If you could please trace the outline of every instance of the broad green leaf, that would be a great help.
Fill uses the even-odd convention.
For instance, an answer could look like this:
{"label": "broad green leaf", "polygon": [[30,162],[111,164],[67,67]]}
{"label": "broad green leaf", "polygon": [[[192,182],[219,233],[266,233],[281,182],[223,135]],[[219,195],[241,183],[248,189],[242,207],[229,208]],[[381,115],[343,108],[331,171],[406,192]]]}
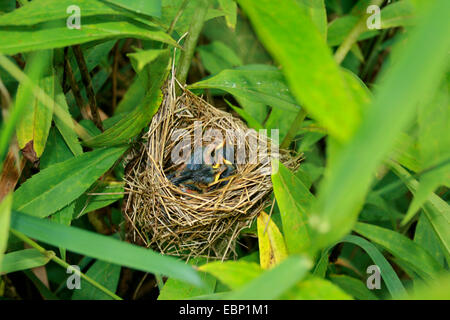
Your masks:
{"label": "broad green leaf", "polygon": [[353,300],[351,296],[349,295],[336,285],[329,281],[328,280],[315,277],[311,277],[302,281],[297,284],[291,289],[280,297],[281,299],[286,300]]}
{"label": "broad green leaf", "polygon": [[12,193],[10,193],[1,200],[0,207],[0,270],[2,267],[2,263],[5,251],[7,247],[8,243],[8,239],[10,224],[11,209],[12,201]]}
{"label": "broad green leaf", "polygon": [[182,280],[195,285],[201,286],[202,282],[199,276],[193,268],[180,261],[175,258],[159,254],[149,249],[133,245],[116,239],[73,227],[69,227],[51,222],[45,219],[40,219],[21,213],[13,212],[11,226],[12,228],[40,241],[56,246],[61,246],[71,251],[107,262],[147,272],[156,273]]}
{"label": "broad green leaf", "polygon": [[39,217],[46,217],[65,206],[76,199],[96,181],[102,174],[106,172],[123,153],[126,149],[123,147],[119,148],[104,148],[82,154],[76,157],[54,165],[41,171],[33,176],[24,183],[15,191],[14,196],[13,209]]}
{"label": "broad green leaf", "polygon": [[232,300],[267,300],[276,299],[291,288],[306,275],[308,271],[312,266],[312,262],[306,257],[295,255],[291,255],[278,265],[271,269],[266,271],[256,278],[244,286],[225,297]]}
{"label": "broad green leaf", "polygon": [[[27,65],[26,63],[25,72],[28,76],[29,81],[22,81],[17,92],[15,102],[6,122],[2,121],[1,127],[0,144],[0,164],[2,165],[10,146],[10,140],[16,128],[16,124],[21,121],[22,117],[26,116],[25,113],[27,113],[30,105],[33,100],[32,86],[31,82],[37,83],[47,69],[48,67],[48,59],[47,55],[38,53],[29,54]],[[0,64],[7,70],[11,70],[6,67],[11,66],[18,67],[12,63],[9,59],[3,56],[0,56]]]}
{"label": "broad green leaf", "polygon": [[[73,13],[73,11],[67,12],[67,9],[74,4],[80,8],[81,21],[82,25],[84,18],[97,15],[123,15],[133,17],[134,15],[129,12],[105,3],[107,1],[89,0],[78,0],[75,2],[72,0],[60,0],[56,1],[52,0],[34,0],[28,4],[0,17],[0,26],[11,25],[33,25],[51,20],[66,19]],[[156,3],[159,1],[147,1],[150,3]]]}
{"label": "broad green leaf", "polygon": [[[266,104],[253,101],[241,96],[235,96],[236,99],[240,106],[253,118],[261,124],[265,122],[268,115],[271,110]],[[271,111],[277,110],[279,109],[275,108]]]}
{"label": "broad green leaf", "polygon": [[437,274],[443,271],[442,267],[439,264],[428,252],[411,240],[403,235],[394,231],[373,225],[357,222],[353,230],[383,247],[384,248],[397,258],[402,260],[408,264],[415,272],[425,279],[432,278],[436,278]]}
{"label": "broad green leaf", "polygon": [[[109,263],[99,260],[97,260],[89,269],[86,273],[86,275],[112,292],[116,292],[117,287],[119,280],[121,268],[120,266],[115,264]],[[81,289],[73,291],[72,300],[111,300],[112,298],[89,283],[85,280],[81,278]]]}
{"label": "broad green leaf", "polygon": [[2,266],[0,268],[0,274],[5,274],[18,271],[39,267],[47,264],[50,260],[52,256],[45,256],[41,254],[38,250],[34,249],[25,249],[5,254]]}
{"label": "broad green leaf", "polygon": [[[378,166],[393,147],[397,139],[414,118],[417,105],[423,97],[432,94],[446,69],[448,50],[450,46],[450,39],[442,36],[442,30],[448,26],[446,17],[442,12],[450,8],[450,2],[443,0],[439,0],[430,5],[433,10],[428,10],[420,23],[412,32],[404,47],[400,47],[394,63],[381,76],[377,92],[370,107],[366,110],[361,125],[345,146],[340,150],[337,158],[333,161],[324,181],[321,186],[313,220],[311,227],[315,229],[313,242],[318,250],[338,240],[350,231],[357,217]],[[425,66],[422,61],[430,61]],[[417,67],[411,69],[412,64]]]}
{"label": "broad green leaf", "polygon": [[254,129],[257,130],[263,129],[263,127],[261,123],[260,123],[249,114],[246,110],[233,105],[229,102],[226,100],[224,101],[240,116],[243,120],[247,122],[247,124],[249,127]]}
{"label": "broad green leaf", "polygon": [[90,189],[76,200],[75,214],[73,218],[78,218],[85,214],[90,212],[107,206],[115,202],[120,199],[124,196],[124,182],[108,181],[100,181],[94,184]]}
{"label": "broad green leaf", "polygon": [[148,50],[142,50],[132,53],[128,53],[127,55],[130,59],[134,69],[137,73],[141,72],[144,67],[148,64],[155,60],[160,54],[167,52],[167,50],[157,49],[152,49]]}
{"label": "broad green leaf", "polygon": [[138,0],[104,0],[104,1],[126,9],[137,13],[151,16],[160,17],[161,15],[161,0],[144,1]]}
{"label": "broad green leaf", "polygon": [[378,266],[380,270],[380,274],[386,286],[390,293],[394,298],[407,292],[405,290],[402,283],[395,272],[392,267],[386,259],[374,245],[365,239],[357,236],[351,235],[347,235],[341,242],[348,242],[357,245],[363,249],[370,257],[374,263]]}
{"label": "broad green leaf", "polygon": [[[189,26],[192,20],[196,18],[197,9],[199,5],[199,0],[188,0],[183,9],[181,14],[176,22],[174,29],[177,33],[181,35],[188,31]],[[177,16],[180,9],[184,3],[184,0],[162,0],[162,14],[161,18],[155,19],[167,30],[168,30],[174,19]],[[224,12],[210,7],[205,17],[205,21],[224,15]]]}
{"label": "broad green leaf", "polygon": [[65,19],[53,21],[35,26],[24,26],[19,28],[3,27],[0,28],[0,52],[9,55],[36,50],[40,50],[63,47],[102,39],[128,38],[127,37],[159,41],[176,46],[176,42],[168,35],[160,29],[125,17],[113,16],[108,17],[101,16],[97,17],[87,17],[83,19],[82,25],[82,29],[71,29],[67,28]]}
{"label": "broad green leaf", "polygon": [[189,299],[193,297],[205,295],[213,294],[217,283],[217,280],[211,275],[203,272],[199,273],[200,277],[205,285],[202,287],[195,286],[187,283],[183,281],[172,278],[169,278],[165,283],[158,297],[158,300],[176,300]]}
{"label": "broad green leaf", "polygon": [[[442,245],[448,263],[450,263],[450,206],[444,200],[433,193],[431,193],[423,207],[424,212],[432,226],[434,231]],[[419,184],[416,180],[412,178],[410,174],[398,164],[391,162],[390,165],[393,170],[403,181],[408,188],[413,194],[417,191]]]}
{"label": "broad green leaf", "polygon": [[256,37],[247,19],[241,15],[238,15],[235,31],[227,27],[224,19],[214,19],[206,22],[202,32],[211,42],[216,41],[222,42],[233,50],[240,58],[244,65],[253,64],[271,64],[272,60]]}
{"label": "broad green leaf", "polygon": [[130,139],[137,135],[149,122],[160,106],[163,98],[161,88],[165,80],[167,75],[170,58],[169,52],[165,50],[165,54],[161,54],[148,66],[151,79],[147,85],[149,89],[137,108],[127,114],[112,126],[100,134],[84,141],[84,145],[91,147],[113,146],[128,143]]}
{"label": "broad green leaf", "polygon": [[360,107],[348,89],[347,85],[323,38],[308,13],[300,8],[294,0],[287,0],[280,2],[276,2],[269,0],[239,0],[240,5],[249,17],[261,41],[277,61],[283,66],[282,70],[293,93],[301,105],[307,110],[311,117],[315,118],[320,124],[327,128],[331,135],[342,141],[347,140],[356,128],[360,121]]}
{"label": "broad green leaf", "polygon": [[59,104],[64,111],[60,116],[54,117],[54,121],[57,129],[59,130],[67,145],[75,157],[76,156],[81,155],[83,152],[82,148],[79,142],[78,137],[74,129],[73,121],[70,115],[65,95],[62,91],[61,85],[56,81],[55,86],[55,102]]}
{"label": "broad green leaf", "polygon": [[241,287],[248,283],[259,276],[263,271],[260,266],[256,263],[252,262],[238,261],[228,261],[222,262],[216,261],[200,266],[199,270],[207,272],[211,274],[218,279],[223,283],[232,289],[236,289]]}
{"label": "broad green leaf", "polygon": [[384,7],[381,12],[381,29],[392,28],[402,26],[406,26],[415,25],[417,21],[416,16],[414,5],[407,0],[402,0],[390,4]]}
{"label": "broad green leaf", "polygon": [[312,20],[325,40],[327,37],[327,17],[325,5],[325,0],[297,0],[298,5],[308,12]]}
{"label": "broad green leaf", "polygon": [[402,223],[404,224],[408,222],[427,199],[428,197],[438,186],[450,183],[450,135],[448,134],[450,127],[450,110],[448,88],[446,82],[438,92],[436,97],[432,100],[430,104],[419,109],[418,115],[419,131],[419,138],[418,136],[421,167],[429,170],[419,177],[419,189],[415,192],[414,198]]}
{"label": "broad green leaf", "polygon": [[[34,101],[30,101],[28,108],[24,113],[24,115],[18,124],[16,132],[19,146],[22,150],[26,145],[26,144],[32,141],[34,149],[38,158],[41,156],[44,150],[51,125],[53,114],[53,109],[49,108],[36,99]],[[51,97],[54,98],[54,86],[55,76],[52,74],[41,79],[38,83],[41,88]],[[51,59],[52,54],[48,57]],[[52,72],[53,74],[53,68],[51,67]],[[42,51],[41,54],[45,54]]]}
{"label": "broad green leaf", "polygon": [[421,213],[417,223],[414,235],[414,240],[417,244],[425,249],[435,260],[439,262],[441,266],[444,266],[445,256],[442,246],[431,224],[428,219],[427,214]]}
{"label": "broad green leaf", "polygon": [[[89,72],[90,72],[102,62],[108,59],[108,54],[114,46],[116,42],[114,39],[109,41],[105,41],[98,44],[92,47],[90,43],[85,44],[81,46],[85,59],[87,68]],[[70,60],[74,74],[74,76],[77,81],[81,81],[81,73],[77,65],[76,59],[74,55],[70,55]],[[95,84],[93,82],[94,90],[95,91]],[[94,82],[95,75],[92,80]]]}
{"label": "broad green leaf", "polygon": [[235,29],[237,18],[237,5],[235,1],[236,0],[218,0],[220,7],[224,13],[225,15],[225,19],[228,27],[234,29]]}
{"label": "broad green leaf", "polygon": [[267,269],[272,267],[278,264],[287,257],[287,251],[283,236],[276,225],[264,211],[261,211],[257,219],[257,225],[258,239],[260,260],[260,264],[263,269]]}
{"label": "broad green leaf", "polygon": [[398,161],[402,165],[414,172],[423,171],[420,163],[420,157],[416,139],[410,135],[406,133],[401,133],[398,138],[390,157],[394,160]]}
{"label": "broad green leaf", "polygon": [[345,275],[331,275],[330,280],[341,288],[346,292],[352,296],[359,300],[378,300],[377,296],[370,291],[367,287],[365,283],[358,279]]}
{"label": "broad green leaf", "polygon": [[[51,220],[58,223],[63,225],[70,226],[73,218],[74,210],[75,206],[75,202],[73,202],[59,210],[51,216]],[[59,246],[60,255],[63,260],[66,260],[66,249],[63,247]]]}
{"label": "broad green leaf", "polygon": [[308,252],[311,246],[311,237],[308,222],[310,210],[314,197],[301,181],[280,162],[278,165],[278,172],[272,175],[272,182],[274,191],[278,206],[280,210],[283,228],[282,227],[287,249],[290,254]]}
{"label": "broad green leaf", "polygon": [[242,62],[239,56],[229,47],[222,42],[218,41],[214,41],[211,43],[206,45],[198,46],[196,49],[199,55],[203,65],[208,72],[215,74],[225,69],[231,69],[235,67],[242,66]]}
{"label": "broad green leaf", "polygon": [[5,0],[0,3],[0,12],[8,12],[13,11],[16,7],[16,1],[14,0]]}
{"label": "broad green leaf", "polygon": [[66,143],[58,130],[54,126],[50,130],[47,141],[46,147],[40,159],[40,169],[44,169],[54,164],[73,158],[74,156],[70,149],[68,147]]}
{"label": "broad green leaf", "polygon": [[144,86],[141,82],[141,77],[135,76],[133,83],[129,86],[127,91],[115,110],[114,115],[122,113],[127,113],[132,111],[138,106],[145,95],[145,91]]}
{"label": "broad green leaf", "polygon": [[224,70],[212,77],[198,82],[188,86],[189,89],[212,88],[220,89],[238,97],[242,97],[254,101],[266,104],[278,108],[294,111],[298,111],[299,107],[294,99],[291,95],[281,72],[273,66],[257,65],[247,66],[230,70]]}
{"label": "broad green leaf", "polygon": [[270,114],[265,122],[264,127],[269,130],[273,129],[278,130],[279,141],[283,142],[285,138],[292,126],[297,116],[300,111],[289,111],[275,108],[271,108]]}

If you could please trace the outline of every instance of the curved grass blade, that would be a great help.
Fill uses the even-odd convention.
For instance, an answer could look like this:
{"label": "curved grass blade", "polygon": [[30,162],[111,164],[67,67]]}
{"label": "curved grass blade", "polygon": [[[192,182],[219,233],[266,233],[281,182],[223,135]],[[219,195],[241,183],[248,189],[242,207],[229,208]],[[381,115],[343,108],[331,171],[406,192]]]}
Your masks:
{"label": "curved grass blade", "polygon": [[394,298],[398,296],[407,293],[402,283],[395,272],[392,267],[386,259],[373,244],[366,240],[360,237],[352,235],[347,235],[341,242],[348,242],[357,245],[363,249],[371,258],[375,264],[379,267],[381,275],[383,279],[386,286],[390,293]]}
{"label": "curved grass blade", "polygon": [[0,53],[11,55],[30,51],[57,48],[94,41],[95,40],[125,38],[131,37],[146,40],[151,40],[160,41],[177,47],[176,42],[168,35],[160,29],[128,18],[116,16],[105,17],[101,16],[99,17],[86,17],[83,21],[82,28],[73,30],[66,27],[66,19],[47,22],[34,26],[25,26],[18,28],[4,27],[0,27]]}
{"label": "curved grass blade", "polygon": [[12,217],[11,228],[12,228],[40,241],[56,246],[60,246],[66,248],[67,250],[115,264],[124,266],[138,270],[154,273],[159,273],[166,276],[173,277],[198,286],[202,286],[202,282],[197,272],[190,266],[172,257],[161,255],[151,250],[136,246],[116,239],[80,229],[57,224],[47,220],[40,219],[14,211]]}
{"label": "curved grass blade", "polygon": [[41,254],[38,250],[34,249],[25,249],[6,254],[2,265],[0,268],[0,274],[5,274],[13,272],[25,270],[39,267],[47,264],[51,260],[51,256],[46,256]]}
{"label": "curved grass blade", "polygon": [[377,296],[370,291],[367,287],[361,280],[345,275],[331,275],[330,280],[352,296],[359,300],[379,300]]}
{"label": "curved grass blade", "polygon": [[426,279],[429,278],[436,278],[437,275],[444,270],[439,264],[428,252],[408,238],[398,232],[365,223],[357,222],[353,230],[383,247],[397,258],[402,260],[408,264],[415,272]]}

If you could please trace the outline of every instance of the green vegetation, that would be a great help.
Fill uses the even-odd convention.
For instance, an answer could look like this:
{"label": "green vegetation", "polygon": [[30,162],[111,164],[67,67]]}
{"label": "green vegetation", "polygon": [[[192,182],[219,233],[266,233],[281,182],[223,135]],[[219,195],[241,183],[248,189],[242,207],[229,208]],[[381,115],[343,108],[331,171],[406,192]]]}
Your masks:
{"label": "green vegetation", "polygon": [[[0,144],[0,299],[250,299],[450,299],[450,123],[448,54],[450,50],[449,0],[378,0],[79,0],[3,0],[0,4],[0,102],[2,106]],[[180,82],[212,104],[242,119],[252,129],[279,129],[280,146],[304,157],[299,169],[294,172],[281,163],[272,163],[280,168],[271,177],[273,191],[271,203],[239,237],[235,260],[211,261],[199,256],[187,262],[129,242],[126,219],[121,212],[128,190],[124,183],[124,159],[131,147],[137,145],[163,100],[162,85],[174,73]],[[68,266],[77,265],[81,271],[81,290],[67,288]],[[366,284],[374,274],[367,270],[370,265],[378,266],[381,276],[380,289],[370,290]],[[369,6],[381,7],[380,28],[368,28],[377,12],[367,12]]]}

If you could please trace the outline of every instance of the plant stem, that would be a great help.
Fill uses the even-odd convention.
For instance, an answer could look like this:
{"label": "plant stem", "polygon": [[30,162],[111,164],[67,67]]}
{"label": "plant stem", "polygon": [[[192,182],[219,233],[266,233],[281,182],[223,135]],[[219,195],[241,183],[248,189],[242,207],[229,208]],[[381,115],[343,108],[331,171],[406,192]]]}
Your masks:
{"label": "plant stem", "polygon": [[[47,257],[66,269],[70,267],[68,263],[56,256],[54,252],[48,251],[37,243],[22,233],[13,229],[10,229],[11,233],[21,240],[40,252],[43,255]],[[92,285],[111,297],[116,300],[123,300],[121,298],[97,282],[86,275],[80,271],[80,277],[87,281]]]}
{"label": "plant stem", "polygon": [[[357,42],[359,36],[367,29],[366,22],[368,15],[364,14],[355,26],[350,32],[344,40],[336,51],[334,57],[337,63],[339,64],[343,61],[353,45],[353,44]],[[385,0],[372,0],[369,5],[375,5],[380,6]]]}
{"label": "plant stem", "polygon": [[177,13],[173,19],[171,23],[171,24],[166,32],[167,34],[171,35],[173,31],[175,28],[177,22],[180,17],[187,6],[188,2],[188,0],[184,0],[179,9]]}
{"label": "plant stem", "polygon": [[73,95],[80,111],[83,115],[83,99],[81,94],[80,89],[76,80],[69,60],[67,55],[65,55],[64,60],[64,68],[65,74],[67,77],[69,81],[70,87],[72,90]]}
{"label": "plant stem", "polygon": [[80,45],[74,45],[72,47],[81,75],[82,80],[85,87],[86,91],[89,101],[90,108],[93,120],[96,126],[103,132],[103,128],[96,102],[95,95],[92,85],[91,79]]}
{"label": "plant stem", "polygon": [[280,146],[281,149],[288,149],[291,143],[301,126],[307,114],[305,109],[301,108],[288,131]]}
{"label": "plant stem", "polygon": [[184,45],[184,51],[182,51],[178,65],[177,72],[176,76],[179,82],[184,85],[186,82],[187,76],[198,39],[204,24],[205,17],[209,7],[209,0],[200,0],[196,12],[196,16],[193,20],[190,26]]}

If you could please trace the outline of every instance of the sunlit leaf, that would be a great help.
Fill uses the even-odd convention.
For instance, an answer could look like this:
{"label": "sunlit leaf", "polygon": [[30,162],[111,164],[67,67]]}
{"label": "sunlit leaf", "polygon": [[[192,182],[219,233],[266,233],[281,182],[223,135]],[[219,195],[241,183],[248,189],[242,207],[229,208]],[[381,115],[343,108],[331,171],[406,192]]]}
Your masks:
{"label": "sunlit leaf", "polygon": [[287,257],[287,250],[285,245],[283,236],[276,225],[264,211],[261,211],[257,219],[258,242],[259,246],[260,264],[263,269],[267,269],[274,266],[278,264]]}
{"label": "sunlit leaf", "polygon": [[275,196],[280,210],[283,227],[283,232],[289,254],[307,252],[311,248],[311,240],[310,229],[308,224],[308,220],[310,211],[314,197],[301,181],[281,163],[279,163],[278,173],[272,174],[272,180]]}

